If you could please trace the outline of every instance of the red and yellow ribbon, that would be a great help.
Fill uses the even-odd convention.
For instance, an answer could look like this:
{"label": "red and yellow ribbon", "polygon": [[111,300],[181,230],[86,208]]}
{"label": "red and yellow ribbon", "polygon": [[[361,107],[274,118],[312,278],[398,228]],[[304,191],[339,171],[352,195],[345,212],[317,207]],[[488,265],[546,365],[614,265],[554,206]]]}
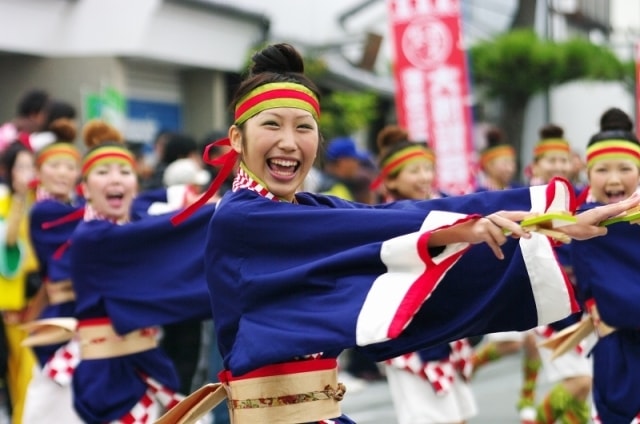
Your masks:
{"label": "red and yellow ribbon", "polygon": [[587,166],[588,168],[594,165],[594,163],[600,160],[611,159],[628,159],[640,167],[640,145],[637,143],[622,139],[613,139],[611,140],[604,140],[596,142],[587,148]]}
{"label": "red and yellow ribbon", "polygon": [[82,178],[86,177],[93,168],[99,164],[115,162],[128,165],[135,169],[135,159],[133,155],[125,146],[109,145],[104,145],[96,148],[88,153],[83,160],[82,169]]}

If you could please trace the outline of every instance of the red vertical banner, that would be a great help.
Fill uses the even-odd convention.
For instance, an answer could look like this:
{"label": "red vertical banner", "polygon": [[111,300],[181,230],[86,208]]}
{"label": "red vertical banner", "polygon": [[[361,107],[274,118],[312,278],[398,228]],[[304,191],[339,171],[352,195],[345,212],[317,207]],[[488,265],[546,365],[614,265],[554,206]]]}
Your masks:
{"label": "red vertical banner", "polygon": [[635,47],[635,60],[636,64],[635,81],[636,85],[635,100],[635,113],[636,131],[639,138],[640,136],[640,83],[640,43],[637,43]]}
{"label": "red vertical banner", "polygon": [[436,154],[436,173],[438,188],[449,194],[462,194],[475,190],[475,158],[472,135],[472,115],[469,100],[469,87],[466,56],[462,49],[460,7],[460,0],[387,0],[393,41],[395,94],[398,124],[407,129],[413,141],[427,141]]}

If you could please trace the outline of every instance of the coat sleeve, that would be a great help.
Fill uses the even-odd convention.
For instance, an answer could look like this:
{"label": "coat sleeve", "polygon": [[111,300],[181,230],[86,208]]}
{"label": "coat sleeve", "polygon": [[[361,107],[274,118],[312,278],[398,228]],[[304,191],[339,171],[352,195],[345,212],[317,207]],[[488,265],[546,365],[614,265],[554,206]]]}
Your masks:
{"label": "coat sleeve", "polygon": [[214,206],[209,204],[182,225],[175,227],[170,223],[171,214],[146,218],[120,227],[104,221],[91,221],[82,223],[74,234],[70,245],[71,275],[77,297],[77,311],[80,319],[96,317],[100,304],[104,306],[117,331],[123,333],[146,326],[159,325],[185,320],[210,317],[210,306],[209,295],[204,276],[203,252],[206,228]]}
{"label": "coat sleeve", "polygon": [[532,206],[532,197],[528,189],[442,199],[437,202],[402,203],[380,208],[355,207],[337,200],[320,197],[306,199],[302,206],[257,199],[249,194],[234,194],[225,199],[212,220],[206,258],[207,277],[213,297],[214,317],[226,363],[234,373],[243,373],[255,367],[317,352],[337,351],[354,346],[364,347],[378,360],[472,335],[505,330],[520,330],[561,319],[577,307],[547,237],[536,234],[530,240],[510,241],[502,247],[506,258],[498,261],[487,246],[451,245],[437,252],[427,247],[430,234],[459,221],[478,217],[458,214],[452,211],[473,212],[484,215],[503,209],[529,210]]}
{"label": "coat sleeve", "polygon": [[637,251],[635,247],[640,237],[640,226],[622,222],[608,226],[608,233],[604,236],[582,241],[574,241],[571,245],[571,256],[579,291],[587,297],[592,297],[595,301],[603,321],[615,328],[640,329],[640,312],[637,301],[640,297],[640,284],[638,284],[638,275],[640,275],[640,263],[637,258]]}

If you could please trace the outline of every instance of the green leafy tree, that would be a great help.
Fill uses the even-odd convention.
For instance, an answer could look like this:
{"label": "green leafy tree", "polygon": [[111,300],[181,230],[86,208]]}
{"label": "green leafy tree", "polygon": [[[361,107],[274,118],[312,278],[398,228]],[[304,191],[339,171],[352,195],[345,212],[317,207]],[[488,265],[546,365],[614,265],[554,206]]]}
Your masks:
{"label": "green leafy tree", "polygon": [[349,135],[359,130],[367,128],[378,116],[378,98],[376,93],[355,91],[336,91],[326,94],[321,101],[321,109],[320,126],[324,136],[327,139],[342,135]]}
{"label": "green leafy tree", "polygon": [[521,152],[523,126],[526,107],[531,97],[556,85],[575,80],[599,80],[620,81],[625,78],[625,66],[612,51],[605,47],[592,44],[586,39],[577,38],[562,42],[557,42],[540,39],[532,30],[513,30],[490,40],[481,42],[471,47],[469,51],[472,77],[475,86],[484,96],[501,102],[503,108],[499,123],[516,149]]}

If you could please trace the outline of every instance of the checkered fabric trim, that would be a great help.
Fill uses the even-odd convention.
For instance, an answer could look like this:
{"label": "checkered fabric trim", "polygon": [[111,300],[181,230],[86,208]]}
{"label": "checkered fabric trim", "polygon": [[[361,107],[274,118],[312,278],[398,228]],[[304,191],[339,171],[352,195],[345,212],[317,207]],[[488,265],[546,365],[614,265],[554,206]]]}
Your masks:
{"label": "checkered fabric trim", "polygon": [[277,198],[266,188],[256,181],[241,167],[240,167],[233,182],[232,187],[232,191],[237,191],[241,189],[248,189],[255,192],[268,199],[277,201]]}
{"label": "checkered fabric trim", "polygon": [[44,187],[40,186],[37,186],[35,195],[36,201],[42,201],[50,199],[54,199],[54,195],[53,197]]}
{"label": "checkered fabric trim", "polygon": [[77,339],[73,339],[70,341],[56,350],[56,351],[43,367],[43,372],[53,381],[62,386],[66,386],[71,383],[73,374],[80,360],[80,345]]}
{"label": "checkered fabric trim", "polygon": [[466,339],[450,342],[451,352],[447,359],[439,361],[431,361],[425,364],[418,354],[414,352],[397,357],[386,361],[388,365],[410,372],[427,380],[432,386],[437,395],[445,395],[450,389],[454,381],[455,374],[458,373],[463,379],[468,380],[471,376],[473,369],[472,360],[472,348]]}
{"label": "checkered fabric trim", "polygon": [[168,411],[180,402],[185,397],[167,388],[156,380],[141,373],[141,377],[147,385],[148,389],[135,406],[124,416],[117,420],[112,421],[110,424],[149,424],[152,417],[151,411],[159,406],[161,406]]}
{"label": "checkered fabric trim", "polygon": [[125,221],[119,221],[112,219],[108,218],[102,214],[98,212],[89,204],[87,204],[84,209],[84,213],[83,220],[86,221],[99,220],[103,220],[111,222],[115,224],[123,224]]}

